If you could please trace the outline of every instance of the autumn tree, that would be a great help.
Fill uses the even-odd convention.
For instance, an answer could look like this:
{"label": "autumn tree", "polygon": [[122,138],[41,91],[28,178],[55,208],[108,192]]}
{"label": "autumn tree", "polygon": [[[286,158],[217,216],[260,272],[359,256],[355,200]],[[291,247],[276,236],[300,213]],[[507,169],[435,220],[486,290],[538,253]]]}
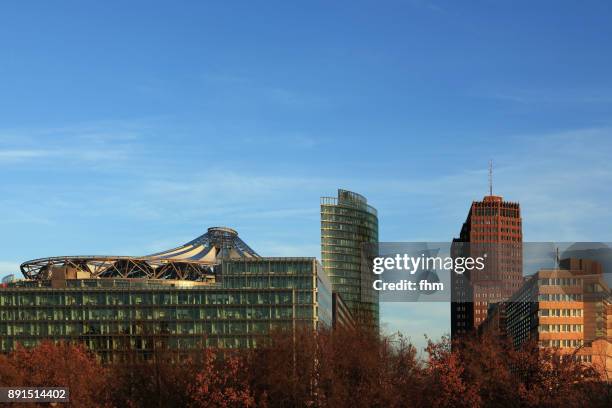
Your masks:
{"label": "autumn tree", "polygon": [[189,388],[191,402],[190,406],[195,408],[216,407],[222,408],[243,407],[250,407],[255,405],[255,400],[247,380],[244,359],[244,353],[227,351],[221,352],[206,348],[204,352],[202,362],[195,376],[193,383]]}
{"label": "autumn tree", "polygon": [[49,341],[32,348],[18,346],[10,355],[0,357],[0,381],[3,386],[48,387],[65,387],[69,389],[70,399],[68,406],[79,407],[108,407],[106,389],[108,371],[98,362],[95,356],[86,350],[84,346],[66,343],[55,344]]}
{"label": "autumn tree", "polygon": [[409,406],[410,395],[416,395],[421,378],[419,364],[416,359],[416,349],[401,336],[380,337],[374,331],[337,329],[332,331],[324,329],[316,331],[306,328],[297,330],[296,334],[275,333],[268,344],[252,352],[249,361],[250,375],[257,403],[272,407],[334,407]]}
{"label": "autumn tree", "polygon": [[425,387],[422,391],[425,406],[438,407],[477,407],[481,406],[481,399],[476,385],[466,379],[465,372],[466,371],[465,362],[458,351],[452,347],[451,341],[449,337],[444,337],[438,342],[429,341],[426,350],[428,354],[427,367],[425,372],[426,376]]}
{"label": "autumn tree", "polygon": [[190,388],[197,373],[197,362],[191,357],[181,359],[177,352],[162,348],[146,356],[139,350],[128,350],[124,351],[122,360],[110,366],[111,373],[108,386],[114,391],[111,396],[113,405],[119,407],[186,407],[191,403]]}
{"label": "autumn tree", "polygon": [[599,374],[589,365],[582,363],[575,358],[579,350],[576,350],[572,353],[561,353],[560,349],[541,348],[534,342],[529,342],[512,354],[512,365],[518,385],[518,395],[525,406],[536,407],[553,407],[562,406],[567,407],[600,406],[610,406],[612,401],[601,399],[609,397],[606,391],[607,385],[599,380]]}
{"label": "autumn tree", "polygon": [[576,353],[563,353],[557,349],[540,348],[535,342],[529,342],[519,349],[515,349],[509,341],[500,338],[474,334],[451,342],[447,337],[436,343],[430,341],[427,348],[428,358],[426,369],[426,379],[428,386],[423,392],[427,397],[423,406],[457,407],[555,407],[610,406],[609,387],[605,382],[600,381],[596,371],[574,358]]}
{"label": "autumn tree", "polygon": [[103,365],[81,345],[47,342],[32,348],[19,347],[9,355],[0,355],[0,386],[66,387],[70,389],[70,407],[224,407],[335,407],[470,407],[611,407],[610,387],[593,368],[577,360],[573,354],[555,349],[544,349],[531,342],[516,350],[507,340],[485,335],[474,335],[451,341],[448,337],[428,342],[424,358],[418,358],[416,349],[402,335],[382,336],[368,329],[326,329],[298,328],[294,330],[275,332],[258,343],[259,347],[252,350],[224,350],[203,347],[188,353],[162,347],[152,351],[126,350],[121,362]]}

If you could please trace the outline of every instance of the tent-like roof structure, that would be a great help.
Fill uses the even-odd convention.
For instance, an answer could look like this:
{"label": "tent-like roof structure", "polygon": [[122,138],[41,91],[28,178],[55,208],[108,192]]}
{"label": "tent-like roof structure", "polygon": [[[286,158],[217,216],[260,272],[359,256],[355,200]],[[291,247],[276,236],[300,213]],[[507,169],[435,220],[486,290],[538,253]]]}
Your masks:
{"label": "tent-like roof structure", "polygon": [[226,227],[213,227],[208,229],[207,233],[179,247],[147,256],[154,259],[171,259],[175,260],[208,261],[213,262],[218,258],[248,258],[259,257],[259,255],[254,251],[243,241],[238,236],[237,231]]}
{"label": "tent-like roof structure", "polygon": [[215,274],[215,267],[220,264],[222,259],[260,258],[260,256],[238,237],[238,233],[233,229],[225,227],[211,227],[206,233],[183,245],[175,248],[150,255],[140,257],[120,256],[69,256],[44,258],[27,261],[21,265],[22,272],[26,278],[40,280],[51,279],[53,272],[58,271],[67,276],[86,276],[94,278],[123,278],[168,279],[203,281],[208,276]]}

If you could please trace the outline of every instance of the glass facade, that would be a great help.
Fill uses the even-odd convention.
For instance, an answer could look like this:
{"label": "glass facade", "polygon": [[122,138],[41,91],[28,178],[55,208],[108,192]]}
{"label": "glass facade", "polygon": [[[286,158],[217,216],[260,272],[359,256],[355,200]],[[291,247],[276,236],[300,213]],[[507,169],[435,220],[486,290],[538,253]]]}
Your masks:
{"label": "glass facade", "polygon": [[358,194],[344,190],[338,190],[338,197],[322,197],[321,202],[321,255],[323,266],[332,283],[334,292],[338,292],[358,323],[374,324],[377,328],[379,324],[379,315],[378,292],[373,289],[372,284],[373,277],[369,263],[362,255],[363,244],[378,244],[378,219],[376,209],[368,205],[366,198]]}
{"label": "glass facade", "polygon": [[256,259],[223,260],[218,280],[213,283],[182,281],[113,278],[105,279],[68,279],[59,283],[48,281],[19,281],[0,289],[0,352],[11,351],[17,343],[31,347],[44,339],[82,341],[106,361],[122,359],[121,353],[136,351],[145,358],[158,348],[185,350],[206,346],[226,348],[255,348],[271,330],[292,330],[299,326],[309,326],[315,329],[321,325],[332,326],[332,304],[331,285],[315,258],[254,258]]}

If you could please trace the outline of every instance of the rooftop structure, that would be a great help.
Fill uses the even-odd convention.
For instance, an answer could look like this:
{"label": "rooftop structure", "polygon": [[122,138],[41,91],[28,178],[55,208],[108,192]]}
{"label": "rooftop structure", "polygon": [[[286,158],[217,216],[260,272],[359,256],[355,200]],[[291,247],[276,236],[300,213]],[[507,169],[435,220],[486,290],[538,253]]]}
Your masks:
{"label": "rooftop structure", "polygon": [[62,274],[68,277],[79,278],[134,278],[200,281],[207,281],[207,276],[215,274],[215,266],[219,264],[222,259],[259,258],[261,257],[238,237],[238,233],[233,229],[225,227],[211,227],[206,233],[183,245],[172,249],[146,256],[102,256],[98,255],[49,257],[27,261],[21,265],[21,270],[26,279],[41,280],[51,279],[54,274]]}

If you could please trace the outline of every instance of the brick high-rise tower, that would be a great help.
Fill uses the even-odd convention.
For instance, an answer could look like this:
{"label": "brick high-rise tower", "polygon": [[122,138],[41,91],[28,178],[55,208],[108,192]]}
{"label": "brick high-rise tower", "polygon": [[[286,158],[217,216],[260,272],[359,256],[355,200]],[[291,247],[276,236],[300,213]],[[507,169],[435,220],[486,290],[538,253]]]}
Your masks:
{"label": "brick high-rise tower", "polygon": [[455,256],[482,256],[486,253],[485,269],[481,271],[473,270],[462,275],[452,273],[451,286],[452,293],[451,312],[451,335],[455,336],[470,332],[485,320],[489,304],[508,299],[522,285],[522,225],[519,203],[504,201],[502,197],[490,194],[480,201],[473,202],[459,237],[453,240],[453,244]]}

